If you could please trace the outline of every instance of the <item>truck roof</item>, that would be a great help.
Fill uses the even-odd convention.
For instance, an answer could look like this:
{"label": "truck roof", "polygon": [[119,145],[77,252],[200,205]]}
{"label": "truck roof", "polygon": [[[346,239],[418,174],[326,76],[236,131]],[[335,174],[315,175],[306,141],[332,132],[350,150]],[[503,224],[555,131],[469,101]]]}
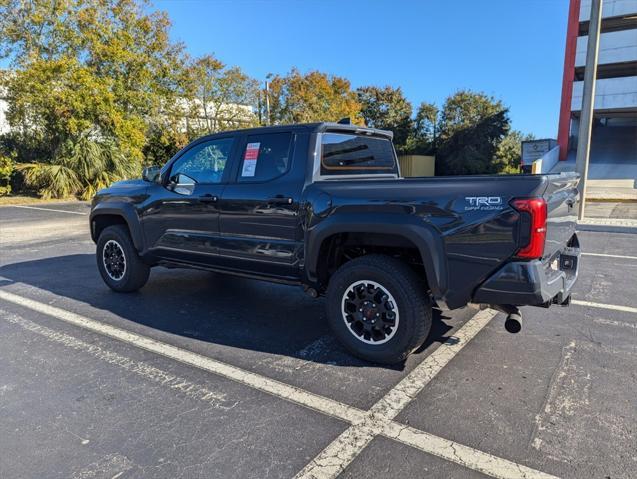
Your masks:
{"label": "truck roof", "polygon": [[320,133],[329,131],[338,132],[344,132],[355,133],[378,136],[383,136],[392,139],[394,133],[390,131],[350,124],[344,124],[332,122],[316,122],[314,123],[306,123],[279,125],[258,127],[225,131],[207,135],[202,138],[212,137],[221,134],[235,133],[252,134],[257,134],[273,132],[278,132],[298,130],[305,130],[314,133]]}

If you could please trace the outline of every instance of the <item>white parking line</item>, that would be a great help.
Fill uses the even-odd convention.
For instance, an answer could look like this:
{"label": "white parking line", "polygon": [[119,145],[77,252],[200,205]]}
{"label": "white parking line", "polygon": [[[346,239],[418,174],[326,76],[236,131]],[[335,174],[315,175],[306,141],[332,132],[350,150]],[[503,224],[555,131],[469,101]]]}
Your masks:
{"label": "white parking line", "polygon": [[633,260],[637,260],[637,256],[616,255],[614,254],[592,253],[584,252],[583,251],[582,255],[587,256],[605,257],[609,258],[628,259]]}
{"label": "white parking line", "polygon": [[352,425],[330,444],[303,469],[297,474],[296,478],[313,479],[322,479],[333,478],[339,475],[347,466],[369,443],[376,436],[380,434],[387,422],[393,420],[440,371],[497,313],[491,310],[485,310],[478,313],[435,351],[430,355],[373,406],[366,416],[364,421]]}
{"label": "white parking line", "polygon": [[384,436],[415,448],[427,453],[493,477],[503,479],[557,479],[555,476],[535,470],[525,466],[475,449],[395,422],[391,422],[381,431]]}
{"label": "white parking line", "polygon": [[87,213],[78,212],[58,209],[29,206],[23,205],[8,205],[6,206],[17,208],[29,209],[47,211],[57,212],[64,213],[79,215],[87,216]]}
{"label": "white parking line", "polygon": [[[141,335],[82,316],[78,314],[5,291],[0,289],[0,299],[88,330],[206,371],[330,416],[349,422],[351,426],[323,451],[331,450],[334,454],[321,459],[323,452],[298,474],[303,477],[335,477],[376,436],[381,434],[389,438],[447,460],[497,478],[515,478],[546,479],[554,477],[527,467],[416,429],[398,423],[392,420],[440,371],[497,313],[489,310],[479,312],[393,388],[367,412],[334,400],[304,390]],[[342,449],[334,448],[335,443],[343,444]]]}
{"label": "white parking line", "polygon": [[98,333],[181,362],[218,375],[259,390],[349,422],[361,421],[365,413],[363,411],[328,398],[323,397],[283,383],[215,360],[147,337],[88,318],[53,306],[0,290],[0,299],[58,319],[93,332]]}
{"label": "white parking line", "polygon": [[582,225],[587,226],[608,226],[621,227],[632,228],[637,227],[637,220],[633,219],[611,218],[586,218],[578,221],[578,226]]}
{"label": "white parking line", "polygon": [[167,388],[178,392],[192,399],[204,401],[213,408],[225,410],[232,409],[237,405],[239,401],[229,401],[226,394],[221,391],[215,391],[163,370],[142,361],[138,361],[106,349],[95,344],[85,342],[72,336],[37,324],[20,316],[6,312],[0,309],[0,314],[9,322],[17,325],[28,331],[39,335],[52,342],[89,355],[104,362],[139,376],[147,381],[158,383]]}
{"label": "white parking line", "polygon": [[621,327],[625,327],[635,329],[637,329],[637,323],[627,323],[622,321],[608,320],[610,319],[600,318],[593,318],[592,321],[596,323],[601,324]]}
{"label": "white parking line", "polygon": [[637,314],[637,308],[633,307],[617,305],[599,303],[572,299],[571,304],[590,307],[619,311]]}

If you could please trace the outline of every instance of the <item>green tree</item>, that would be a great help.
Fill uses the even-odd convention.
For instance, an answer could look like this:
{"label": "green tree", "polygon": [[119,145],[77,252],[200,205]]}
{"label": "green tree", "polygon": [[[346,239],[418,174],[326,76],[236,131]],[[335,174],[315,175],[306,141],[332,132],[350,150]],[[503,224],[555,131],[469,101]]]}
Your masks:
{"label": "green tree", "polygon": [[351,90],[350,82],[344,78],[336,76],[332,76],[316,71],[312,71],[304,75],[294,68],[287,76],[274,76],[270,83],[269,99],[270,103],[270,118],[268,123],[277,124],[314,122],[319,121],[337,121],[342,118],[349,117],[353,123],[361,123],[360,106],[355,92]]}
{"label": "green tree", "polygon": [[503,111],[507,111],[506,107],[498,100],[483,93],[479,93],[466,90],[461,90],[450,96],[446,100],[441,110],[439,123],[440,137],[440,141],[446,141],[457,132],[467,128],[473,128],[485,119]]}
{"label": "green tree", "polygon": [[34,58],[45,59],[51,59],[70,54],[77,54],[81,49],[82,40],[73,28],[74,24],[67,18],[74,8],[72,0],[48,1],[1,0],[0,5],[0,54],[3,58],[12,57],[15,65],[22,65],[30,63]]}
{"label": "green tree", "polygon": [[188,113],[187,117],[191,120],[188,126],[192,129],[195,135],[202,133],[212,133],[225,130],[256,125],[257,119],[255,113],[257,106],[258,82],[248,76],[238,67],[229,67],[209,54],[195,60],[188,68]]}
{"label": "green tree", "polygon": [[[0,7],[0,55],[10,59],[13,72],[2,80],[7,93],[9,107],[7,118],[14,130],[11,143],[31,146],[31,153],[19,149],[18,161],[35,161],[59,165],[72,149],[69,145],[83,140],[86,130],[99,142],[117,150],[136,166],[116,171],[137,171],[142,161],[147,132],[153,118],[161,118],[173,111],[177,96],[183,95],[183,47],[170,42],[168,33],[169,21],[164,12],[148,12],[146,2],[133,0],[33,0],[4,0]],[[56,181],[63,175],[53,175],[50,180]],[[109,169],[113,164],[105,162],[104,166]]]}
{"label": "green tree", "polygon": [[422,102],[417,109],[412,128],[410,133],[406,150],[410,153],[415,154],[423,154],[427,155],[435,153],[437,145],[439,114],[438,107],[432,103]]}
{"label": "green tree", "polygon": [[45,157],[37,159],[46,162],[55,157],[58,149],[66,142],[75,139],[85,130],[93,129],[106,138],[113,138],[121,149],[135,161],[141,161],[141,149],[144,143],[145,122],[142,115],[132,113],[119,106],[113,92],[113,83],[110,78],[97,76],[90,67],[82,65],[75,58],[64,57],[54,60],[35,60],[24,69],[17,70],[7,85],[7,98],[9,106],[7,117],[10,123],[25,142],[38,144]]}
{"label": "green tree", "polygon": [[528,141],[534,139],[534,136],[530,134],[524,135],[521,131],[513,130],[506,135],[498,146],[495,156],[496,156],[496,166],[499,173],[515,174],[520,173],[521,157],[521,145],[523,141]]}
{"label": "green tree", "polygon": [[439,122],[439,144],[437,150],[436,170],[437,174],[449,175],[498,173],[500,165],[496,156],[500,143],[510,130],[510,121],[508,117],[508,111],[501,102],[482,93],[476,93],[469,91],[460,91],[448,98],[443,105]]}
{"label": "green tree", "polygon": [[148,166],[155,165],[159,166],[165,163],[192,140],[192,136],[185,130],[181,126],[181,120],[178,118],[173,121],[167,120],[163,122],[155,121],[150,125],[147,131],[145,144],[143,148],[144,161],[144,165]]}
{"label": "green tree", "polygon": [[404,150],[412,130],[412,105],[405,97],[400,87],[394,88],[390,86],[386,86],[382,88],[374,86],[367,86],[356,89],[358,100],[361,106],[361,115],[367,126],[375,128],[390,130],[394,133],[394,143],[398,150]]}

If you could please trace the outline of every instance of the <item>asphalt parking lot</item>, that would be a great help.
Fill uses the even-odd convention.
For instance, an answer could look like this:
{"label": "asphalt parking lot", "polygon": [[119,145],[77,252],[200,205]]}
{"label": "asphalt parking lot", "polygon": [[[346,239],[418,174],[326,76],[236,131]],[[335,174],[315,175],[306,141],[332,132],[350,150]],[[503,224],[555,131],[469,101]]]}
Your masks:
{"label": "asphalt parking lot", "polygon": [[0,207],[0,478],[252,477],[257,478],[314,477],[504,477],[637,478],[637,230],[596,227],[579,233],[585,254],[571,307],[524,308],[524,328],[517,336],[505,332],[502,314],[469,309],[436,313],[432,338],[401,367],[376,366],[348,356],[331,336],[325,321],[323,300],[313,300],[299,289],[195,271],[154,269],[149,282],[138,294],[116,295],[103,284],[95,267],[94,246],[88,235],[88,206],[79,203]]}

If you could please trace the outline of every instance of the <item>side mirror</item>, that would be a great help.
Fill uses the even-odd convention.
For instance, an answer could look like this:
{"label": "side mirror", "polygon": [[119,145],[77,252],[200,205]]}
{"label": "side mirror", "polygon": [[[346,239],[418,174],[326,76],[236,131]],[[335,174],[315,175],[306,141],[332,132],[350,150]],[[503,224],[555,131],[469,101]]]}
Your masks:
{"label": "side mirror", "polygon": [[142,178],[144,181],[151,182],[157,182],[159,175],[160,171],[160,167],[156,166],[152,166],[148,167],[144,167],[142,174]]}
{"label": "side mirror", "polygon": [[196,181],[186,175],[179,173],[171,178],[167,188],[178,194],[185,195],[192,195],[194,191],[196,185]]}

